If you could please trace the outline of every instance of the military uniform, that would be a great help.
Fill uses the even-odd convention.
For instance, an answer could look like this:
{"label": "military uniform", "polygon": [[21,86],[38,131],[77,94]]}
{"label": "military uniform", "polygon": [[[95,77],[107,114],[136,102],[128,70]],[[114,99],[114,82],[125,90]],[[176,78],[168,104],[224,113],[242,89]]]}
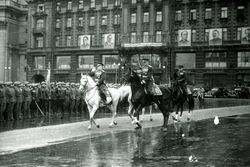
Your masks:
{"label": "military uniform", "polygon": [[13,115],[13,113],[16,101],[16,94],[13,83],[9,82],[11,83],[8,83],[7,94],[7,119],[10,120],[14,120]]}
{"label": "military uniform", "polygon": [[76,94],[75,108],[75,112],[78,113],[79,111],[80,102],[81,96],[81,92],[78,87],[80,85],[76,84],[75,88]]}
{"label": "military uniform", "polygon": [[22,114],[21,114],[23,99],[23,91],[21,87],[20,86],[21,83],[19,81],[14,83],[15,84],[15,88],[16,102],[14,113],[14,117],[17,121],[17,119],[22,119]]}
{"label": "military uniform", "polygon": [[180,66],[178,70],[175,72],[173,77],[175,81],[175,84],[179,87],[180,87],[183,92],[183,93],[188,94],[186,83],[186,80],[185,71],[184,71],[182,66]]}
{"label": "military uniform", "polygon": [[69,102],[70,106],[69,104],[70,108],[70,114],[74,112],[76,100],[76,90],[74,86],[76,84],[72,83],[71,82],[70,93],[70,104]]}
{"label": "military uniform", "polygon": [[0,82],[0,121],[4,121],[4,115],[6,107],[6,87],[5,87],[3,82]]}
{"label": "military uniform", "polygon": [[23,90],[24,104],[23,102],[24,106],[23,115],[24,118],[31,118],[31,114],[30,110],[32,98],[31,93],[31,89],[30,89],[28,84],[30,83],[26,82],[25,83],[25,88],[24,86]]}
{"label": "military uniform", "polygon": [[47,114],[49,110],[49,90],[45,83],[46,82],[42,83],[42,86],[40,90],[40,94],[41,108],[43,112],[44,110],[44,114]]}

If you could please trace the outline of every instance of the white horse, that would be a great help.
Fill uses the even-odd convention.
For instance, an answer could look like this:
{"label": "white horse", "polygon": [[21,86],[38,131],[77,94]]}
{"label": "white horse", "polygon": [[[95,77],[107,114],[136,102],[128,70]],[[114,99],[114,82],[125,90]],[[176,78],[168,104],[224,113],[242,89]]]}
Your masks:
{"label": "white horse", "polygon": [[[88,75],[85,75],[81,74],[80,86],[79,90],[84,90],[85,94],[85,101],[87,105],[89,113],[90,120],[90,124],[87,129],[91,129],[92,125],[92,123],[94,123],[98,129],[100,127],[98,123],[94,120],[94,116],[97,110],[100,106],[101,98],[99,94],[97,85],[96,84],[92,78]],[[112,127],[117,124],[115,120],[117,109],[118,102],[127,97],[128,97],[129,109],[130,114],[133,107],[132,106],[131,100],[132,94],[131,87],[128,85],[124,85],[117,89],[115,88],[108,88],[109,91],[111,95],[112,101],[113,102],[109,105],[106,106],[111,110],[112,114],[112,119],[110,124],[108,125],[111,127]]]}

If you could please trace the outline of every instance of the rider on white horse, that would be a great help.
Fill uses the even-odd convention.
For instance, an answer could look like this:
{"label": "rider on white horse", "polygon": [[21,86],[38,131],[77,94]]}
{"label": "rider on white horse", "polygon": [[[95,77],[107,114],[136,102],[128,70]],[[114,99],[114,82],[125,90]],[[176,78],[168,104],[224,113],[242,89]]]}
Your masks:
{"label": "rider on white horse", "polygon": [[101,63],[99,63],[96,65],[97,66],[93,68],[89,74],[94,80],[95,81],[98,88],[99,94],[102,100],[105,104],[110,104],[112,102],[112,98],[105,83],[105,72],[103,68],[105,66]]}

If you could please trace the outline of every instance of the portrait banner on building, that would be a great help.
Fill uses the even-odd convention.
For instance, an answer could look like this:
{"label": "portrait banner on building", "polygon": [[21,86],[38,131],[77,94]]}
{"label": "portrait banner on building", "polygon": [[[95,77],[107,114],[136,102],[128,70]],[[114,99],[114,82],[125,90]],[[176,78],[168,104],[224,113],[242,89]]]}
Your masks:
{"label": "portrait banner on building", "polygon": [[218,29],[209,29],[209,45],[222,45],[222,29],[220,28],[216,28]]}
{"label": "portrait banner on building", "polygon": [[111,49],[109,48],[113,49],[115,45],[115,34],[104,34],[104,48]]}
{"label": "portrait banner on building", "polygon": [[189,29],[186,29],[182,30],[178,30],[178,46],[191,46],[191,30]]}
{"label": "portrait banner on building", "polygon": [[85,49],[90,49],[90,35],[81,35],[80,37],[79,35],[79,40],[80,44],[79,42],[80,48],[80,49],[84,50]]}
{"label": "portrait banner on building", "polygon": [[241,36],[241,44],[250,44],[250,27],[242,27]]}

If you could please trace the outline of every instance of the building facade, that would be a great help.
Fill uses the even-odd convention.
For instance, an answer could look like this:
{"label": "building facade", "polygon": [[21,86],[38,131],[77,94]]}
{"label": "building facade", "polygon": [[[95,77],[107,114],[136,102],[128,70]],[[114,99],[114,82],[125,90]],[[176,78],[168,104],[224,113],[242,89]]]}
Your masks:
{"label": "building facade", "polygon": [[26,80],[26,72],[27,68],[26,63],[27,36],[27,25],[28,7],[27,3],[23,0],[2,0],[0,3],[0,61],[0,81],[6,82],[9,81],[22,81],[22,82]]}
{"label": "building facade", "polygon": [[247,0],[231,0],[227,1],[221,0],[103,0],[67,0],[55,1],[49,0],[45,1],[34,0],[29,3],[29,22],[28,63],[30,67],[28,75],[28,80],[38,82],[44,80],[47,74],[47,69],[50,61],[52,72],[51,81],[71,81],[78,82],[80,77],[81,72],[88,72],[97,63],[101,62],[105,64],[108,82],[117,82],[122,74],[120,63],[128,62],[134,68],[139,68],[141,59],[146,58],[150,59],[150,63],[154,69],[156,83],[164,83],[169,82],[171,76],[176,69],[178,65],[183,65],[186,71],[189,84],[202,85],[211,87],[216,86],[230,86],[236,84],[250,84],[250,46],[248,41],[250,41],[250,2]]}

